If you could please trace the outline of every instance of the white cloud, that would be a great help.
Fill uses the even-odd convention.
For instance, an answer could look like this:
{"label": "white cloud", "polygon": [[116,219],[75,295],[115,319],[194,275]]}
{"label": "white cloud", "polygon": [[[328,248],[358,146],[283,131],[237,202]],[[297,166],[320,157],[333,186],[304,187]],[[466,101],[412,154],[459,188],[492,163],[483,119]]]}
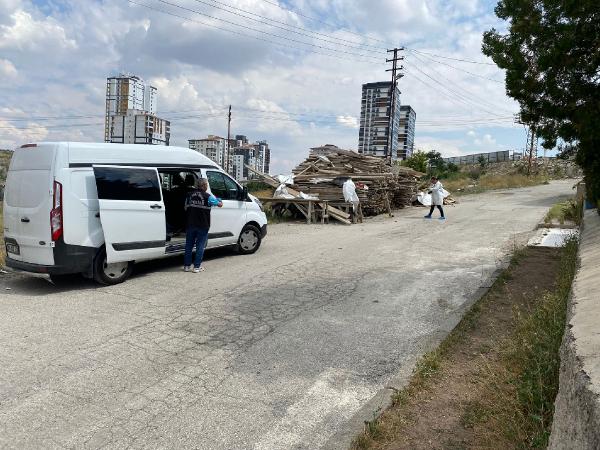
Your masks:
{"label": "white cloud", "polygon": [[44,140],[49,135],[48,130],[39,124],[28,122],[22,122],[17,125],[0,119],[0,148],[6,148],[11,149],[25,143]]}
{"label": "white cloud", "polygon": [[359,118],[352,116],[338,116],[336,120],[340,124],[341,124],[346,127],[356,129],[360,128],[359,127]]}
{"label": "white cloud", "polygon": [[[458,0],[452,4],[439,0],[382,0],[375,3],[364,0],[296,0],[285,3],[309,16],[315,16],[341,27],[325,25],[283,10],[261,0],[232,0],[228,3],[271,18],[327,35],[304,36],[233,16],[212,8],[209,14],[289,38],[306,41],[322,47],[335,47],[339,59],[317,53],[323,50],[265,35],[211,20],[214,25],[282,43],[285,47],[155,12],[117,0],[98,2],[66,1],[66,8],[41,8],[26,0],[0,0],[0,74],[18,73],[0,98],[0,118],[85,115],[91,118],[43,122],[46,139],[102,140],[105,78],[123,71],[135,73],[158,87],[158,112],[172,123],[172,145],[187,145],[187,139],[227,132],[226,107],[233,105],[232,134],[245,134],[252,140],[267,139],[272,149],[274,172],[286,171],[305,157],[310,147],[330,143],[356,150],[362,83],[389,79],[385,64],[366,64],[344,51],[387,57],[384,49],[396,43],[427,52],[485,61],[480,51],[482,31],[498,24],[490,9],[477,0]],[[516,105],[506,98],[502,84],[484,80],[408,52],[406,75],[401,81],[402,103],[412,105],[417,113],[417,143],[452,153],[479,151],[473,140],[479,136],[482,146],[505,145],[511,135],[510,123],[496,116],[510,116]],[[21,133],[26,122],[9,122],[10,130],[0,129],[1,145],[13,147],[29,138]],[[492,66],[475,66],[444,60],[451,65],[488,77],[501,77],[501,73]],[[173,1],[201,11],[208,10],[189,0]],[[345,39],[339,47],[316,39]],[[189,12],[183,15],[199,21],[210,20]],[[32,131],[41,134],[41,128],[32,121]],[[437,84],[415,68],[438,80]],[[18,104],[22,114],[12,110]],[[361,49],[349,47],[354,41]]]}
{"label": "white cloud", "polygon": [[16,68],[12,62],[6,59],[1,59],[0,57],[0,76],[8,78],[16,78],[18,74],[18,72]]}
{"label": "white cloud", "polygon": [[55,47],[55,49],[73,49],[77,47],[77,43],[73,40],[67,38],[65,30],[61,24],[51,17],[39,21],[34,19],[30,13],[19,9],[14,12],[11,16],[13,22],[12,25],[0,25],[0,48],[14,48],[23,51],[31,51],[35,52],[50,47]]}

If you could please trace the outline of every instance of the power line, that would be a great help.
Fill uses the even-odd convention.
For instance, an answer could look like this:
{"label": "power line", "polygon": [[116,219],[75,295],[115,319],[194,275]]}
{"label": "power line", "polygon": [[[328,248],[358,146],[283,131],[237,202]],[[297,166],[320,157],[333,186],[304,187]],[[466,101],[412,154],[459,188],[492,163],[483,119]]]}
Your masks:
{"label": "power line", "polygon": [[480,109],[486,112],[491,113],[489,111],[477,104],[473,104],[473,102],[470,102],[465,99],[459,94],[426,73],[416,66],[406,65],[410,70],[411,66],[436,84],[449,91],[449,93],[442,90],[438,87],[430,84],[421,79],[414,74],[414,72],[408,71],[408,73],[422,83],[435,90],[454,103],[462,103],[462,105],[471,108],[475,108]]}
{"label": "power line", "polygon": [[[367,49],[360,47],[369,47],[375,49],[380,52],[385,52],[385,48],[358,43],[326,34],[304,28],[273,19],[233,6],[221,2],[216,0],[209,0],[211,3],[201,0],[193,0],[198,3],[215,8],[240,17],[287,31],[314,39],[330,43],[363,51]],[[256,19],[235,11],[240,11],[246,14],[257,17],[263,20]],[[326,39],[315,37],[315,35],[329,38]],[[286,26],[284,27],[273,24],[281,24]],[[294,29],[302,30],[304,32],[295,31]],[[232,11],[225,8],[233,9]],[[345,42],[345,44],[340,42]]]}
{"label": "power line", "polygon": [[[477,103],[481,103],[482,105],[486,105],[491,108],[500,109],[495,105],[494,105],[464,89],[463,89],[456,85],[456,86],[464,94],[458,94],[465,96],[467,100]],[[441,78],[445,80],[450,83],[457,84],[446,77],[433,68],[429,68],[434,72]],[[416,55],[414,55],[421,63],[425,64],[425,61],[421,60],[421,58]],[[445,86],[447,90],[453,91],[449,87]],[[418,67],[414,66],[418,69],[416,70],[422,71]]]}
{"label": "power line", "polygon": [[[320,19],[306,15],[298,11],[269,0],[263,0],[264,2],[277,7],[283,10],[322,24],[345,31],[358,37],[380,43],[388,47],[393,47],[397,45],[397,43],[391,43],[385,40],[354,32],[354,31],[347,28],[340,27],[339,25],[330,23],[321,19]],[[494,63],[483,62],[466,59],[450,57],[431,53],[404,46],[405,49],[440,58],[472,64],[496,66]]]}
{"label": "power line", "polygon": [[172,12],[157,8],[153,6],[132,0],[125,0],[128,2],[135,5],[167,15],[181,19],[190,22],[196,23],[222,31],[246,37],[276,45],[280,47],[309,52],[348,61],[360,62],[372,65],[377,64],[372,61],[365,60],[354,58],[349,58],[329,53],[322,52],[317,50],[311,50],[290,45],[250,34],[237,31],[225,28],[206,22],[179,15]]}
{"label": "power line", "polygon": [[[250,114],[255,113],[268,114],[275,117],[280,116],[291,116],[308,117],[312,120],[332,119],[335,120],[341,117],[355,117],[350,114],[341,114],[318,112],[308,112],[276,111],[265,109],[254,108],[245,106],[235,106],[239,114]],[[201,109],[173,110],[160,111],[156,114],[163,117],[167,120],[185,120],[189,118],[203,118],[220,117],[228,108],[227,104],[222,106],[212,106],[212,110],[208,111]],[[105,114],[97,114],[93,115],[76,115],[54,116],[36,116],[12,118],[6,117],[0,117],[0,120],[7,122],[25,121],[32,122],[51,120],[68,120],[88,118],[102,118]],[[475,118],[471,116],[457,115],[450,115],[438,116],[436,115],[429,118],[441,121],[465,121],[495,119],[500,116],[495,115],[486,117],[481,117]],[[513,115],[500,117],[503,119],[514,119]],[[427,116],[419,116],[420,121],[426,120]],[[431,87],[431,85],[420,79],[418,80]],[[416,75],[411,73],[411,76],[417,78]],[[183,113],[186,116],[180,117]],[[71,124],[75,126],[79,124]]]}
{"label": "power line", "polygon": [[471,72],[458,67],[456,67],[442,61],[438,61],[433,58],[424,55],[419,52],[417,52],[413,50],[408,50],[415,54],[419,54],[425,58],[436,63],[437,63],[468,74],[472,76],[491,81],[497,83],[504,84],[504,82]]}
{"label": "power line", "polygon": [[496,66],[497,67],[495,63],[481,62],[458,58],[449,57],[430,53],[419,50],[413,49],[407,49],[417,53],[431,56],[439,58],[451,60],[456,61],[473,64],[484,65]]}
{"label": "power line", "polygon": [[382,43],[389,47],[389,43],[383,40],[371,37],[366,36],[355,32],[347,28],[343,28],[336,24],[332,24],[317,18],[312,17],[304,14],[296,10],[289,8],[283,6],[278,3],[267,0],[262,0],[266,3],[270,4],[279,8],[285,11],[293,13],[301,17],[330,26],[330,27],[339,29],[362,38],[362,39],[366,38],[373,41]]}
{"label": "power line", "polygon": [[380,58],[370,55],[341,50],[295,39],[286,36],[282,36],[255,28],[233,22],[229,20],[210,15],[194,9],[190,8],[165,0],[156,0],[159,2],[170,6],[176,8],[196,14],[231,25],[244,29],[260,33],[269,36],[295,43],[312,47],[322,50],[331,51],[342,53],[357,57],[374,59],[375,60]]}
{"label": "power line", "polygon": [[[349,127],[340,121],[343,116],[333,116],[329,119],[316,117],[312,118],[295,118],[281,117],[270,115],[271,112],[266,111],[255,113],[245,112],[241,111],[237,115],[247,122],[265,121],[278,122],[289,122],[303,124],[314,124]],[[465,118],[462,120],[448,120],[441,117],[437,120],[418,120],[418,123],[425,126],[462,126],[482,124],[491,124],[512,123],[513,117],[508,117],[496,118],[491,117],[485,118]],[[99,126],[105,125],[103,121],[89,123],[45,125],[18,127],[0,127],[0,129],[32,130],[47,129],[60,129]],[[179,123],[198,119],[199,118],[220,118],[223,114],[207,114],[203,115],[190,115],[177,119]],[[171,127],[178,125],[171,123]]]}

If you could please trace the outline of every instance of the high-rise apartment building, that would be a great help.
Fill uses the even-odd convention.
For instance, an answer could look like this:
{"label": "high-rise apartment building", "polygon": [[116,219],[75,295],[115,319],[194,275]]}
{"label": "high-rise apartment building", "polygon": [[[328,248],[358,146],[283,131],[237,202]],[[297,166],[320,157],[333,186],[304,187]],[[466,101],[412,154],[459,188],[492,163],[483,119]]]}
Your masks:
{"label": "high-rise apartment building", "polygon": [[250,143],[245,135],[236,135],[235,140],[231,148],[231,159],[230,174],[235,177],[238,181],[242,181],[259,178],[256,174],[247,168],[247,165],[258,171],[268,174],[270,170],[270,160],[271,158],[270,149],[267,142],[263,140],[254,143]]}
{"label": "high-rise apartment building", "polygon": [[139,76],[123,74],[118,76],[107,78],[106,93],[105,136],[105,142],[134,143],[148,143],[162,145],[169,145],[170,133],[170,122],[156,117],[157,103],[157,89],[146,83]]}
{"label": "high-rise apartment building", "polygon": [[189,140],[189,148],[197,151],[203,154],[224,168],[224,162],[228,157],[229,161],[229,174],[239,181],[252,179],[258,177],[245,166],[251,167],[264,173],[269,173],[270,163],[270,150],[267,141],[259,141],[255,143],[249,143],[248,138],[243,135],[236,135],[234,139],[230,139],[229,146],[227,150],[227,139],[214,135],[210,135],[206,138]]}
{"label": "high-rise apartment building", "polygon": [[159,118],[154,115],[147,112],[133,109],[128,109],[126,114],[112,115],[108,118],[109,122],[108,126],[110,130],[109,138],[108,142],[115,143],[149,144],[158,145],[169,145],[170,137],[170,122]]}
{"label": "high-rise apartment building", "polygon": [[[400,114],[400,90],[396,87],[394,104],[392,109],[392,82],[376,82],[362,85],[361,113],[358,152],[362,154],[385,157],[389,157],[393,160],[397,159],[398,149],[398,134]],[[392,127],[390,140],[390,117],[392,117]]]}
{"label": "high-rise apartment building", "polygon": [[414,150],[414,141],[416,121],[416,113],[410,105],[402,105],[400,108],[399,131],[398,136],[398,158],[403,160],[411,156]]}
{"label": "high-rise apartment building", "polygon": [[195,150],[204,155],[222,167],[224,167],[227,156],[227,139],[214,135],[210,135],[206,138],[202,139],[196,139],[188,140],[189,144],[189,148]]}

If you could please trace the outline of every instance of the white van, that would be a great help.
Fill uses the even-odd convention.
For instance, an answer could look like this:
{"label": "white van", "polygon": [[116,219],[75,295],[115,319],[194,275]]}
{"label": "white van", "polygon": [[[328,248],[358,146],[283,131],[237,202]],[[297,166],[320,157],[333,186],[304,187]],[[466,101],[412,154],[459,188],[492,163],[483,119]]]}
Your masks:
{"label": "white van", "polygon": [[14,152],[7,176],[4,199],[4,236],[8,266],[25,271],[48,274],[56,280],[67,274],[80,273],[103,284],[115,284],[124,281],[131,273],[134,262],[184,253],[185,239],[185,217],[184,204],[187,193],[197,178],[202,177],[208,180],[210,193],[223,200],[223,208],[213,208],[207,247],[236,246],[240,253],[254,253],[267,233],[267,220],[260,203],[210,159],[190,149],[166,146],[62,142],[25,144]]}

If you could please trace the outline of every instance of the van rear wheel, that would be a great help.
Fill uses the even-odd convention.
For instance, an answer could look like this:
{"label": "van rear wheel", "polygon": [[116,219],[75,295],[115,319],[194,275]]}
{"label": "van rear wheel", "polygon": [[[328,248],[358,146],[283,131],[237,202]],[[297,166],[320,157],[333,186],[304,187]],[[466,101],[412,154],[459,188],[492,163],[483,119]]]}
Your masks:
{"label": "van rear wheel", "polygon": [[257,251],[260,246],[261,242],[261,235],[260,231],[256,226],[252,225],[246,225],[243,229],[238,240],[238,250],[240,254],[251,254]]}
{"label": "van rear wheel", "polygon": [[103,248],[97,256],[94,262],[94,278],[96,282],[105,285],[113,285],[121,283],[127,279],[131,275],[133,268],[133,263],[131,262],[108,263],[107,260],[106,252]]}

